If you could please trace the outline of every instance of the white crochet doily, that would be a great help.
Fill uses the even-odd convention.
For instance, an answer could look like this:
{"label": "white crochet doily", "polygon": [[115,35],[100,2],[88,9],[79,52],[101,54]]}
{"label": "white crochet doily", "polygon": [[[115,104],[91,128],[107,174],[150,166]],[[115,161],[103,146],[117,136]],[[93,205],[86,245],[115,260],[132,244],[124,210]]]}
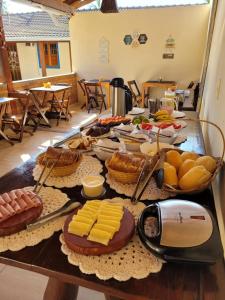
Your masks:
{"label": "white crochet doily", "polygon": [[[63,216],[45,224],[38,228],[31,230],[33,231],[24,230],[14,234],[4,237],[0,237],[0,253],[8,250],[15,251],[21,250],[27,246],[32,246],[36,245],[41,242],[41,241],[50,237],[57,231],[61,230],[64,223],[66,217]],[[66,194],[63,193],[59,190],[55,189],[51,187],[43,187],[40,192],[39,196],[40,196],[43,202],[43,210],[41,216],[48,214],[58,209],[64,205],[69,199]],[[32,191],[33,187],[28,187],[24,189],[31,189]]]}
{"label": "white crochet doily", "polygon": [[[135,234],[129,243],[120,250],[112,253],[98,256],[89,256],[76,253],[67,247],[63,238],[63,234],[61,234],[60,239],[62,244],[61,248],[62,252],[68,256],[69,263],[73,265],[78,266],[81,271],[86,274],[95,274],[99,279],[106,280],[113,278],[119,281],[125,281],[131,278],[141,279],[147,277],[151,273],[155,273],[160,271],[162,266],[162,261],[161,261],[150,253],[142,244],[137,234]],[[129,199],[114,198],[108,201],[121,203],[133,214],[136,219],[144,208],[144,204],[139,202],[137,205],[132,205]]]}
{"label": "white crochet doily", "polygon": [[[168,192],[162,189],[157,188],[154,178],[151,178],[151,179],[142,196],[140,200],[144,201],[145,200],[151,200],[166,199],[175,195],[174,193]],[[106,174],[106,181],[112,189],[116,191],[117,193],[125,195],[129,197],[131,197],[133,194],[135,188],[135,184],[124,184],[117,181],[108,174]]]}
{"label": "white crochet doily", "polygon": [[[76,171],[72,174],[68,176],[60,177],[56,177],[50,176],[45,183],[45,185],[50,186],[54,186],[58,188],[62,188],[65,187],[69,188],[74,187],[78,185],[81,185],[81,178],[86,176],[89,175],[99,175],[102,171],[103,169],[101,164],[99,160],[93,157],[84,155],[82,160]],[[42,166],[36,165],[33,171],[33,176],[36,181],[38,180],[40,175],[43,168]],[[42,177],[45,178],[45,176]]]}

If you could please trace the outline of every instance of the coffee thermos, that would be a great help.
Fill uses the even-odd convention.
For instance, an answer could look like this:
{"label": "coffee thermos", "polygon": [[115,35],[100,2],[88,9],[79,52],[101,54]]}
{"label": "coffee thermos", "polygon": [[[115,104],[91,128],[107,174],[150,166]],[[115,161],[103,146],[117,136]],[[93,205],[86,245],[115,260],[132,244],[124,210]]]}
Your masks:
{"label": "coffee thermos", "polygon": [[128,112],[128,111],[132,110],[132,96],[131,92],[127,86],[125,85],[124,84],[124,80],[121,78],[114,78],[110,83],[110,84],[113,88],[112,107],[112,116],[125,116]]}

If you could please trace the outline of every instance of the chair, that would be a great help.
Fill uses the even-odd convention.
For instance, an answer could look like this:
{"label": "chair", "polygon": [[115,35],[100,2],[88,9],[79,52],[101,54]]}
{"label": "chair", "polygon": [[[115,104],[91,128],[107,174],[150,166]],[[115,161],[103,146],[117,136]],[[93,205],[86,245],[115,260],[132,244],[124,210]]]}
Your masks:
{"label": "chair", "polygon": [[[133,81],[128,81],[128,85],[130,90],[131,90],[133,101],[133,106],[140,106],[142,103],[142,96],[135,80],[131,80]],[[148,89],[148,93],[144,95],[144,100],[147,99],[148,99],[149,95],[149,91]]]}
{"label": "chair", "polygon": [[71,101],[71,93],[72,85],[71,85],[67,83],[58,83],[54,85],[61,86],[66,86],[70,88],[68,89],[67,89],[58,94],[62,95],[60,97],[55,95],[51,101],[50,100],[51,107],[51,111],[54,111],[58,113],[57,122],[57,127],[58,125],[60,120],[63,118],[67,121],[70,119],[68,118],[73,116],[72,115],[69,110],[69,106]]}
{"label": "chair", "polygon": [[18,138],[12,138],[10,139],[15,140],[21,142],[22,142],[24,132],[28,133],[33,136],[33,133],[25,129],[25,128],[28,124],[30,120],[34,121],[33,118],[29,112],[30,102],[30,100],[29,93],[11,92],[10,94],[9,92],[9,97],[13,97],[18,99],[18,100],[11,104],[10,102],[10,107],[8,107],[7,113],[3,116],[2,123],[2,130],[4,131],[5,127],[7,127],[11,129],[14,133],[19,134]]}
{"label": "chair", "polygon": [[106,108],[105,98],[106,96],[103,92],[102,88],[101,83],[97,82],[91,82],[85,81],[84,83],[85,91],[87,99],[87,106],[88,114],[92,108],[95,108],[100,107],[100,113],[102,112],[103,106]]}
{"label": "chair", "polygon": [[[86,97],[85,86],[84,85],[85,79],[80,79],[79,81],[78,79],[78,85],[80,86],[82,93],[83,91],[83,96]],[[86,108],[86,101],[81,107],[82,110],[85,106]]]}

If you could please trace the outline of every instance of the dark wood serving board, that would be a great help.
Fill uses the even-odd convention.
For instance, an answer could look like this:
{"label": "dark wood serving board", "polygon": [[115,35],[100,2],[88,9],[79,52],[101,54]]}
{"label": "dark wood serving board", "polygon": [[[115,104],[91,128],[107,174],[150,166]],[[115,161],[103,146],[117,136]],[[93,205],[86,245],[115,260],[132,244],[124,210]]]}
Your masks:
{"label": "dark wood serving board", "polygon": [[124,214],[121,222],[120,231],[116,232],[113,238],[112,238],[107,246],[96,242],[88,241],[86,236],[84,237],[80,237],[74,234],[69,233],[68,230],[69,223],[71,222],[74,212],[68,216],[65,222],[63,231],[64,237],[65,242],[68,247],[75,252],[82,254],[89,255],[98,255],[111,253],[120,249],[126,245],[129,242],[133,235],[135,230],[135,221],[133,215],[127,210],[129,209],[124,208]]}

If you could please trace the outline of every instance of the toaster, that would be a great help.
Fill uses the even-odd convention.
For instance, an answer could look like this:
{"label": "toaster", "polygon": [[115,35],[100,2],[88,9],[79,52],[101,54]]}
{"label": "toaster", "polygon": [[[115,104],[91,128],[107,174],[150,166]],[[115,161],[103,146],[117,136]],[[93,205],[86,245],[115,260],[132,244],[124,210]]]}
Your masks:
{"label": "toaster", "polygon": [[208,209],[194,202],[183,200],[172,199],[159,202],[157,202],[146,207],[139,217],[137,224],[137,230],[141,241],[147,249],[157,256],[165,261],[172,262],[199,263],[214,264],[218,259],[223,257],[223,253],[221,241],[217,223],[212,214]]}

